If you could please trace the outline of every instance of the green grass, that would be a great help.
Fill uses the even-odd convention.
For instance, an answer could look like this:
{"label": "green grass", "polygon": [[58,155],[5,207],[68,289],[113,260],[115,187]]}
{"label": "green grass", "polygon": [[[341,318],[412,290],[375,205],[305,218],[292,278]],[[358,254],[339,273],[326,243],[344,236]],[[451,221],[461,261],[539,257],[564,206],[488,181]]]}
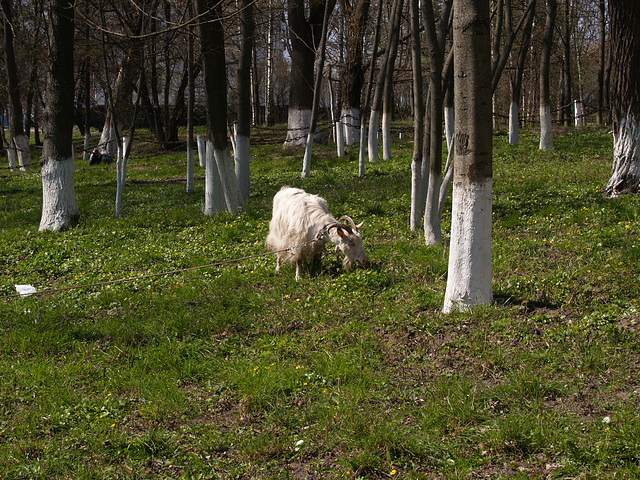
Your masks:
{"label": "green grass", "polygon": [[[74,186],[82,217],[79,225],[64,234],[38,233],[42,189],[37,168],[25,173],[0,172],[0,479],[249,478],[253,479],[348,478],[462,479],[467,478],[636,478],[640,475],[639,292],[640,231],[638,197],[606,198],[602,192],[610,171],[612,138],[605,130],[586,128],[556,136],[554,152],[539,152],[537,135],[524,133],[518,146],[508,146],[508,137],[497,131],[494,144],[494,217],[493,233],[494,305],[463,314],[442,315],[448,247],[424,247],[419,233],[408,230],[411,144],[409,139],[394,139],[394,159],[367,165],[366,177],[357,179],[357,150],[338,160],[330,144],[314,148],[313,178],[300,180],[302,152],[283,150],[276,143],[252,148],[252,192],[245,215],[202,216],[204,171],[197,166],[195,194],[185,193],[183,153],[160,154],[149,144],[139,144],[130,163],[121,218],[114,217],[115,166],[91,167],[78,160]],[[348,214],[361,222],[370,266],[345,273],[328,248],[320,275],[296,282],[290,265],[277,274],[272,256],[171,275],[140,278],[147,275],[264,253],[272,196],[287,183],[325,196],[334,215]],[[31,284],[40,290],[120,280],[125,282],[23,298],[13,298],[15,284]],[[451,226],[445,207],[444,232]]]}

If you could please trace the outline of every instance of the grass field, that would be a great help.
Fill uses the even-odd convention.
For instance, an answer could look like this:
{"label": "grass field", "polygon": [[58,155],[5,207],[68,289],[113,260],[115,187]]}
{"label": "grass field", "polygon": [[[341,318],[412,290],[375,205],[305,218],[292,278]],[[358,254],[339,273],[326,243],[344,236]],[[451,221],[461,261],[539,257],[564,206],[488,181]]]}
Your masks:
{"label": "grass field", "polygon": [[[507,136],[498,131],[494,143],[493,305],[465,314],[441,314],[446,282],[448,247],[424,247],[419,233],[408,230],[411,141],[395,139],[393,160],[368,164],[365,178],[357,179],[357,150],[338,160],[331,145],[315,148],[312,179],[301,180],[302,152],[284,150],[277,144],[253,147],[252,192],[245,215],[202,215],[204,170],[196,168],[196,193],[186,194],[184,153],[159,154],[149,143],[134,145],[121,217],[114,217],[115,166],[90,167],[78,159],[75,184],[81,224],[64,234],[38,233],[42,189],[37,167],[27,173],[0,171],[0,479],[129,479],[160,478],[325,479],[640,478],[640,203],[636,195],[609,200],[601,193],[611,171],[612,136],[605,130],[587,128],[556,133],[554,152],[539,152],[537,135],[523,134],[519,146],[509,146]],[[286,183],[325,196],[334,215],[350,214],[362,227],[370,265],[346,273],[328,248],[320,275],[294,282],[294,269],[288,265],[277,274],[272,256],[163,276],[143,276],[264,253],[272,196]],[[128,281],[25,298],[13,298],[15,284],[30,284],[41,290],[120,280]],[[445,234],[450,228],[449,210],[442,221]]]}

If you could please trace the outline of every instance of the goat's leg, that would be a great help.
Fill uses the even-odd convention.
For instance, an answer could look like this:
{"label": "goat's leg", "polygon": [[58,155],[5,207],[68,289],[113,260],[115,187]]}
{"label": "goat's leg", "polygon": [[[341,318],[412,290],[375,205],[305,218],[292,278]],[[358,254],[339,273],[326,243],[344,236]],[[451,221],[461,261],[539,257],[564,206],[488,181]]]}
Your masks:
{"label": "goat's leg", "polygon": [[281,255],[279,252],[277,255],[277,260],[276,267],[275,271],[278,272],[280,270],[281,264]]}
{"label": "goat's leg", "polygon": [[296,278],[295,276],[296,281],[300,280],[301,276],[302,260],[298,259],[297,261],[296,259]]}

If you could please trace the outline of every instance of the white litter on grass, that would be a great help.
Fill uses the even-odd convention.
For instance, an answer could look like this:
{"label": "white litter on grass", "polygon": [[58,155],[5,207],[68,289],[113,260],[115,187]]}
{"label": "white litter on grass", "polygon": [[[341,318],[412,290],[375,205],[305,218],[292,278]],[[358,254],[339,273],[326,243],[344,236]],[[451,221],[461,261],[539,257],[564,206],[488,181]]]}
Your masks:
{"label": "white litter on grass", "polygon": [[21,297],[25,297],[33,294],[37,292],[37,290],[31,285],[15,285],[15,288],[17,292]]}

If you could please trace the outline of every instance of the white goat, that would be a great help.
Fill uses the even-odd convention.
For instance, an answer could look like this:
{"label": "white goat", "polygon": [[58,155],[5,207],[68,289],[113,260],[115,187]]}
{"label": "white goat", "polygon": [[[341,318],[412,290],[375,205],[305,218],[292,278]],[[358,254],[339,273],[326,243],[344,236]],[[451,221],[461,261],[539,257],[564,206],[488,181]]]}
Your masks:
{"label": "white goat", "polygon": [[[317,266],[327,241],[336,244],[336,253],[339,249],[344,254],[343,267],[350,270],[356,263],[363,265],[367,260],[362,244],[362,238],[359,231],[362,224],[356,225],[350,217],[344,216],[339,219],[346,220],[351,226],[339,222],[330,214],[325,200],[318,196],[310,194],[301,189],[284,187],[273,197],[273,214],[269,227],[266,243],[271,250],[277,253],[277,272],[280,268],[282,261],[296,264],[296,280],[300,280],[302,263],[308,261]],[[301,244],[303,245],[289,250],[281,251]]]}

